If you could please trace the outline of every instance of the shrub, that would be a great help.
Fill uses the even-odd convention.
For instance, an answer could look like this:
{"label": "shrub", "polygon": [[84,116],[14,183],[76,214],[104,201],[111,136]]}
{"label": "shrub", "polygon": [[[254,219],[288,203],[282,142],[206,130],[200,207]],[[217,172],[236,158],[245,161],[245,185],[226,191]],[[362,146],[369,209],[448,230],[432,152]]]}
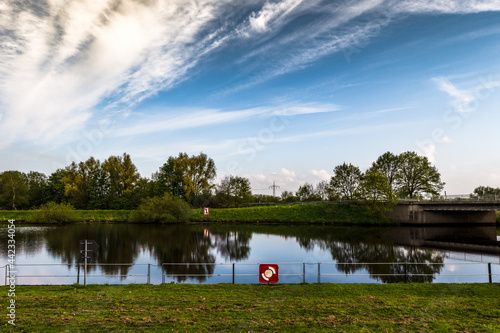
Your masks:
{"label": "shrub", "polygon": [[54,202],[49,202],[48,204],[42,205],[40,209],[35,212],[34,219],[35,222],[44,223],[62,223],[75,222],[76,220],[75,212],[71,204],[63,203],[59,204]]}
{"label": "shrub", "polygon": [[133,212],[130,221],[136,223],[176,223],[187,222],[189,221],[190,207],[188,203],[177,197],[172,196],[166,193],[163,197],[158,197],[148,198],[142,201],[137,210]]}

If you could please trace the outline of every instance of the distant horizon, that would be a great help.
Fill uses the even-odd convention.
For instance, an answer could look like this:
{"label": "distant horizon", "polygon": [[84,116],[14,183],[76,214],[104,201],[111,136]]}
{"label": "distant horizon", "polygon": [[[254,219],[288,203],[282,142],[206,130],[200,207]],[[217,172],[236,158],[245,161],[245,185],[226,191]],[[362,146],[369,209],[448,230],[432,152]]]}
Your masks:
{"label": "distant horizon", "polygon": [[335,0],[253,0],[245,2],[208,0],[192,1],[73,1],[69,4],[40,1],[35,3],[13,0],[0,6],[0,170],[37,171],[49,175],[58,168],[93,157],[102,161],[109,157],[129,153],[141,176],[149,178],[170,157],[185,151],[188,155],[206,154],[215,161],[219,180],[229,173],[248,178],[258,194],[269,194],[274,180],[281,190],[295,191],[306,182],[314,185],[333,176],[333,168],[345,162],[357,165],[363,172],[383,153],[413,151],[427,157],[440,173],[448,195],[470,194],[478,186],[500,187],[500,136],[496,134],[500,120],[500,2],[492,0],[445,1],[441,0]]}

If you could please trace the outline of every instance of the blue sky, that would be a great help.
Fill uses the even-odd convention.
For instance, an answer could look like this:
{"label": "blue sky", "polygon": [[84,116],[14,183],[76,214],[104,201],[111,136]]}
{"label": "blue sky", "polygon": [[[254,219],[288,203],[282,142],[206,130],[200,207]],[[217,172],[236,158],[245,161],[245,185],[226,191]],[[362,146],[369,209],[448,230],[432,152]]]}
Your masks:
{"label": "blue sky", "polygon": [[332,176],[334,167],[346,161],[365,169],[384,152],[416,151],[430,159],[440,170],[447,194],[467,194],[481,184],[500,188],[500,137],[497,133],[500,118],[500,1],[386,0],[344,1],[301,0],[249,1],[196,0],[142,1],[51,1],[8,1],[0,5],[0,170],[40,171],[49,174],[73,161],[81,161],[93,156],[102,160],[112,155],[130,154],[142,176],[148,177],[170,157],[186,151],[190,155],[204,152],[215,161],[219,177],[234,174],[250,178],[254,192],[271,194],[268,188],[274,180],[281,190],[295,191],[306,182],[315,184]]}

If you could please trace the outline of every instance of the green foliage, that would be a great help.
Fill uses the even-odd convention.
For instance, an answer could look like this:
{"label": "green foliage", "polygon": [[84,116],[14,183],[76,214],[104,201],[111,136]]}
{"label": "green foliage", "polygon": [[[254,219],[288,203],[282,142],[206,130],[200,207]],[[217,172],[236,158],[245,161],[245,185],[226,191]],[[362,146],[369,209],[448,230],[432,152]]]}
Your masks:
{"label": "green foliage", "polygon": [[171,156],[155,176],[157,183],[155,191],[157,195],[162,195],[166,193],[179,197],[196,206],[202,206],[204,200],[200,200],[200,197],[206,197],[214,187],[213,182],[216,176],[216,169],[214,161],[205,154],[201,153],[196,156],[194,155],[190,157],[185,153],[179,153],[177,159]]}
{"label": "green foliage", "polygon": [[360,182],[359,193],[360,197],[368,201],[392,201],[396,198],[388,179],[383,173],[370,169],[363,175],[361,183]]}
{"label": "green foliage", "polygon": [[300,201],[299,197],[296,196],[292,193],[294,192],[287,191],[283,191],[281,194],[281,202],[296,202]]}
{"label": "green foliage", "polygon": [[27,183],[28,187],[29,203],[30,207],[38,207],[46,202],[46,194],[47,182],[48,180],[46,175],[42,173],[38,172],[30,171],[26,176]]}
{"label": "green foliage", "polygon": [[321,201],[322,199],[321,195],[315,190],[312,184],[306,183],[304,185],[300,186],[297,192],[296,191],[296,196],[300,199],[298,200],[304,202],[309,201]]}
{"label": "green foliage", "polygon": [[342,163],[344,164],[335,167],[333,171],[335,175],[331,178],[330,185],[333,192],[338,194],[341,198],[349,200],[353,200],[356,196],[362,179],[362,173],[358,167],[349,163],[350,164]]}
{"label": "green foliage", "polygon": [[475,198],[479,198],[482,200],[488,200],[493,201],[500,200],[500,188],[494,188],[487,186],[480,186],[476,188],[475,188],[471,197]]}
{"label": "green foliage", "polygon": [[399,155],[400,162],[398,176],[397,174],[396,182],[399,186],[399,190],[400,196],[405,197],[414,198],[424,194],[437,195],[443,188],[445,183],[441,181],[439,172],[435,166],[432,166],[427,157],[418,156],[416,152],[406,152]]}
{"label": "green foliage", "polygon": [[48,204],[42,205],[39,210],[35,212],[34,217],[34,222],[43,223],[68,223],[76,221],[76,216],[72,206],[69,204],[49,202]]}
{"label": "green foliage", "polygon": [[124,153],[123,156],[111,156],[101,165],[107,176],[107,187],[105,199],[107,207],[114,209],[129,209],[134,207],[133,198],[137,184],[140,178],[140,176],[135,165],[133,164],[129,154]]}
{"label": "green foliage", "polygon": [[401,159],[398,155],[394,155],[392,152],[387,152],[382,155],[375,161],[367,172],[378,172],[385,176],[390,187],[396,192],[396,180],[398,177],[400,170]]}
{"label": "green foliage", "polygon": [[270,195],[260,194],[254,194],[253,197],[253,202],[258,203],[276,203],[280,202],[280,197]]}
{"label": "green foliage", "polygon": [[65,201],[65,188],[64,179],[67,175],[66,170],[62,169],[58,169],[49,176],[46,186],[45,191],[46,198],[45,199],[46,201],[60,203]]}
{"label": "green foliage", "polygon": [[28,194],[29,187],[27,181],[27,177],[25,174],[18,171],[5,171],[0,174],[0,204],[3,208],[17,210],[18,208],[22,208],[26,207],[29,203],[29,192]]}
{"label": "green foliage", "polygon": [[154,197],[146,199],[140,204],[137,210],[133,212],[130,221],[136,223],[180,223],[189,221],[190,210],[190,206],[183,200],[167,193],[161,197]]}
{"label": "green foliage", "polygon": [[231,175],[223,178],[220,183],[217,187],[216,191],[216,195],[214,199],[217,207],[237,207],[248,204],[253,201],[250,184],[250,181],[246,178]]}

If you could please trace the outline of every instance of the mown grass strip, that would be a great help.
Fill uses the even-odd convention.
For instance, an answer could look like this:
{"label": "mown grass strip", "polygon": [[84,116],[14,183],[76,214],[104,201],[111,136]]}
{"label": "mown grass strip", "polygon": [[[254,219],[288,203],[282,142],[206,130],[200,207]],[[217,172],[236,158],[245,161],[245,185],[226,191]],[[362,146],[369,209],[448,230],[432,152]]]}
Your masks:
{"label": "mown grass strip", "polygon": [[[200,332],[204,331],[249,332],[277,331],[304,332],[318,331],[357,332],[426,332],[430,331],[453,332],[500,332],[500,284],[426,284],[354,285],[322,284],[282,285],[184,285],[168,284],[156,286],[136,285],[112,286],[103,285],[77,286],[18,286],[16,292],[16,329],[31,332],[66,332],[141,331],[147,332],[184,331]],[[1,287],[0,302],[7,304],[7,287]],[[6,331],[9,327],[4,325],[8,319],[5,315],[2,324]]]}

